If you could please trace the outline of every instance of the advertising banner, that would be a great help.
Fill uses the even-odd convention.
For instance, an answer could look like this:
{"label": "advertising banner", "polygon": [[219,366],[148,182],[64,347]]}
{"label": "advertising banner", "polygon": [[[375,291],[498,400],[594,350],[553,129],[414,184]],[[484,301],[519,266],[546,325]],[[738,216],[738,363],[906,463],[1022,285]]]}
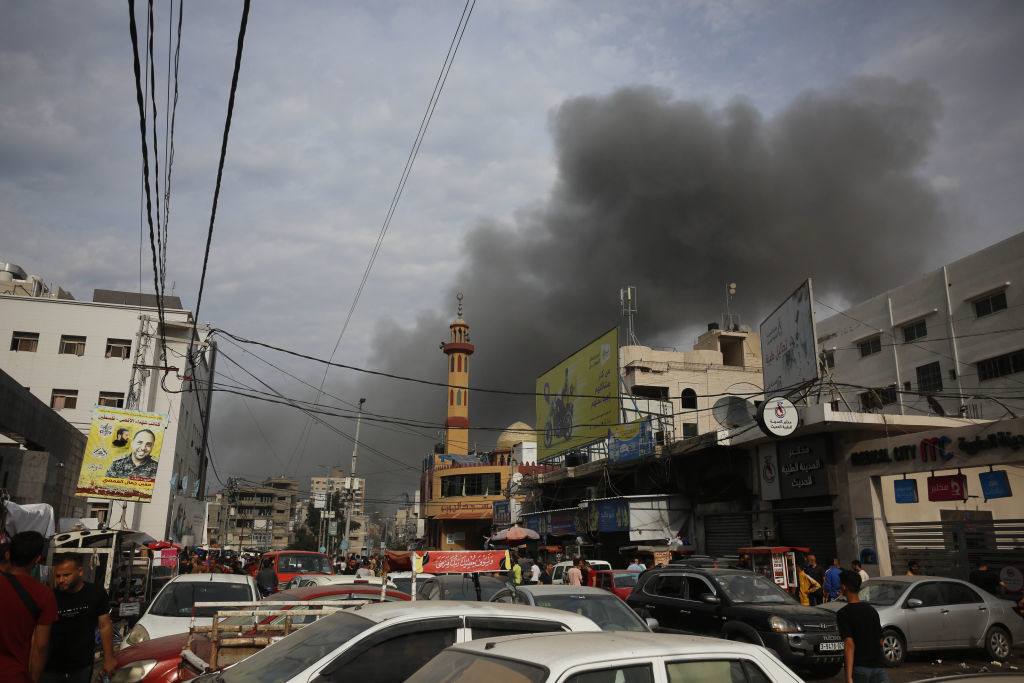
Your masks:
{"label": "advertising banner", "polygon": [[622,462],[644,458],[654,454],[654,438],[653,440],[650,418],[643,420],[614,426],[608,430],[609,448],[608,459],[612,462]]}
{"label": "advertising banner", "polygon": [[811,280],[807,279],[773,312],[761,323],[760,328],[764,389],[766,396],[777,392],[784,395],[787,391],[819,378],[819,368],[813,310],[813,296]]}
{"label": "advertising banner", "polygon": [[146,502],[151,501],[167,420],[167,415],[140,412],[95,405],[88,439],[75,496]]}
{"label": "advertising banner", "polygon": [[777,444],[780,486],[782,498],[789,499],[830,494],[830,490],[828,477],[826,439],[819,435],[797,439],[791,439]]}
{"label": "advertising banner", "polygon": [[901,504],[918,503],[917,481],[913,479],[894,480],[894,488],[895,502]]}
{"label": "advertising banner", "polygon": [[990,499],[1012,497],[1007,471],[1000,470],[992,471],[979,473],[980,481],[983,493],[983,497],[986,501]]}
{"label": "advertising banner", "polygon": [[494,572],[507,570],[509,566],[509,558],[508,551],[450,551],[430,550],[420,554],[414,552],[414,571],[418,573],[430,573],[434,574],[449,573],[482,572]]}
{"label": "advertising banner", "polygon": [[623,498],[593,501],[589,501],[589,529],[591,533],[614,531],[628,531],[630,521],[628,500]]}
{"label": "advertising banner", "polygon": [[967,483],[966,476],[962,474],[946,475],[928,477],[927,481],[928,501],[959,501],[967,499]]}
{"label": "advertising banner", "polygon": [[612,329],[539,377],[536,383],[536,428],[542,437],[538,447],[538,459],[543,460],[564,451],[606,438],[609,427],[619,424],[620,407],[619,391],[618,330]]}
{"label": "advertising banner", "polygon": [[184,496],[174,496],[172,499],[170,524],[168,536],[171,542],[182,546],[203,545],[207,544],[207,530],[208,504],[204,501]]}
{"label": "advertising banner", "polygon": [[493,524],[511,524],[511,515],[510,504],[508,500],[503,501],[494,501],[492,504],[492,514]]}

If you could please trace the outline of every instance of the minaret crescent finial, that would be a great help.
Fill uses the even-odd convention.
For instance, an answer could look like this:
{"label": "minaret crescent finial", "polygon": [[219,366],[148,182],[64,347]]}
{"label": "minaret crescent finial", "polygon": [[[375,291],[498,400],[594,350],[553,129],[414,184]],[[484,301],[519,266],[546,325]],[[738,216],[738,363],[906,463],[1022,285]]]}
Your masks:
{"label": "minaret crescent finial", "polygon": [[461,318],[462,316],[463,307],[462,303],[463,299],[463,292],[458,292],[456,297],[458,302],[458,317]]}

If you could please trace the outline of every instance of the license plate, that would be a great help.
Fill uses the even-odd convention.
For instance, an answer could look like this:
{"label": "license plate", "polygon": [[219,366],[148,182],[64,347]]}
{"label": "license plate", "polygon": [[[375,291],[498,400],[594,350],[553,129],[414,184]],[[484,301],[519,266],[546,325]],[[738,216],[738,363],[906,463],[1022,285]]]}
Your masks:
{"label": "license plate", "polygon": [[819,651],[844,651],[844,642],[840,641],[835,642],[824,642],[819,644]]}

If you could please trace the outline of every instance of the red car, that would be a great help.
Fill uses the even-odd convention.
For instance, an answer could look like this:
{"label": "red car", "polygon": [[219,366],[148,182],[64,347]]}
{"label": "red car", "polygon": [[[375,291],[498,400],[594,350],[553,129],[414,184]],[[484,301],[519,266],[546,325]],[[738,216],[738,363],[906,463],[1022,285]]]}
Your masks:
{"label": "red car", "polygon": [[[148,683],[172,683],[189,680],[203,673],[184,663],[182,653],[190,634],[184,633],[152,639],[116,652],[115,656],[117,667],[111,679],[113,683],[134,683],[144,681]],[[297,603],[307,601],[332,604],[342,604],[346,600],[375,601],[380,599],[380,587],[364,584],[339,584],[292,589],[274,594],[267,601]],[[193,638],[191,651],[205,661],[210,661],[212,642],[198,633]],[[411,595],[390,588],[385,595],[385,601],[411,601]],[[263,625],[284,620],[284,616],[267,616],[259,623]],[[300,624],[303,617],[292,621]],[[252,619],[240,615],[237,619]]]}
{"label": "red car", "polygon": [[624,601],[636,585],[641,572],[637,571],[623,570],[602,570],[594,572],[594,586],[610,591]]}

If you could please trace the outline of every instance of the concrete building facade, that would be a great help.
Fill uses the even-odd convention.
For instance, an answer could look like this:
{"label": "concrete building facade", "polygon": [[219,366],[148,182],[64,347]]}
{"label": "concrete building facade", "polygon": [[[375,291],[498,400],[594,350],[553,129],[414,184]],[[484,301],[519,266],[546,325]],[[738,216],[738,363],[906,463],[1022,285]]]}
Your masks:
{"label": "concrete building facade", "polygon": [[[0,303],[0,368],[87,436],[94,406],[122,407],[169,415],[151,503],[142,503],[89,499],[78,512],[113,526],[121,525],[142,531],[158,539],[184,540],[173,536],[180,527],[172,524],[172,517],[185,508],[203,507],[208,482],[206,436],[211,405],[208,387],[216,346],[198,342],[192,314],[183,308],[178,297],[164,297],[164,326],[160,329],[155,296],[96,289],[92,301],[77,301],[61,288],[54,295],[35,278],[17,279],[23,272],[4,263]],[[193,371],[186,358],[191,343],[196,362],[193,382],[186,378]],[[161,358],[161,330],[166,340],[167,360]]]}
{"label": "concrete building facade", "polygon": [[221,509],[217,512],[221,516],[223,545],[241,551],[285,550],[295,542],[294,510],[298,494],[298,480],[281,477],[269,477],[259,485],[241,485],[233,483],[221,493]]}

